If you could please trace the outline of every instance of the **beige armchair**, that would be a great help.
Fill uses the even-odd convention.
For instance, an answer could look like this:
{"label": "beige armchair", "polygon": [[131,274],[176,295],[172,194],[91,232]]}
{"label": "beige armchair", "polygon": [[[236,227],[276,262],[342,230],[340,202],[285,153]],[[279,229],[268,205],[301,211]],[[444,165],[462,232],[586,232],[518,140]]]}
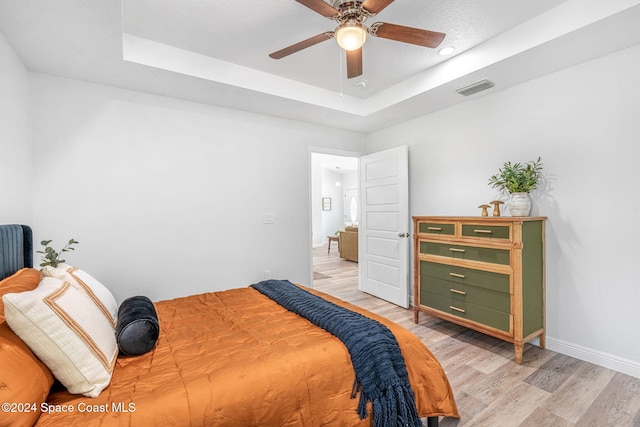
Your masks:
{"label": "beige armchair", "polygon": [[341,231],[339,234],[339,239],[340,257],[350,261],[358,262],[358,227],[346,227],[345,231]]}

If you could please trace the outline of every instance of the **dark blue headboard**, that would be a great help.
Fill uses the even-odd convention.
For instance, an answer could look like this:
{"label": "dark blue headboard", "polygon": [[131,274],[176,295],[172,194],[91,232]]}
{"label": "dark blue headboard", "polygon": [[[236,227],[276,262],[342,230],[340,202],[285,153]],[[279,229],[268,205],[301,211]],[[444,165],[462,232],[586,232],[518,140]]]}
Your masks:
{"label": "dark blue headboard", "polygon": [[33,267],[33,252],[32,231],[29,226],[12,224],[14,225],[0,225],[0,280],[4,279],[19,270],[26,267]]}

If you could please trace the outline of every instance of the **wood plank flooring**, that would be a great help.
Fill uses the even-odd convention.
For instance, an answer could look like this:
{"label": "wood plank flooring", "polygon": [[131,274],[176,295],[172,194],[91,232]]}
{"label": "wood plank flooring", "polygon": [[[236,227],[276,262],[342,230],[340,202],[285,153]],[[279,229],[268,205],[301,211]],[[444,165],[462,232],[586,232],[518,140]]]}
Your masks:
{"label": "wood plank flooring", "polygon": [[525,345],[524,362],[521,366],[514,362],[513,345],[421,313],[418,326],[413,321],[413,311],[398,307],[358,290],[358,264],[340,259],[334,247],[329,254],[325,246],[314,249],[314,272],[325,276],[314,281],[314,288],[355,304],[388,318],[410,330],[424,342],[444,367],[452,386],[461,417],[460,419],[444,418],[440,420],[440,427],[615,427],[640,426],[640,379],[632,377],[529,344]]}

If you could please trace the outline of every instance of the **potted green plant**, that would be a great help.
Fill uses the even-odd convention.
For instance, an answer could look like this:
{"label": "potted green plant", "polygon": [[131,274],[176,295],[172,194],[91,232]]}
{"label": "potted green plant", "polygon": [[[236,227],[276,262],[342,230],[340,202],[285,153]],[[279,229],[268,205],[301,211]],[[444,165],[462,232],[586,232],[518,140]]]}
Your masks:
{"label": "potted green plant", "polygon": [[489,183],[492,187],[511,195],[511,197],[508,208],[512,216],[528,216],[531,206],[531,201],[529,192],[537,187],[542,178],[542,162],[540,157],[535,161],[531,161],[524,164],[507,162],[499,170],[497,174],[490,177]]}
{"label": "potted green plant", "polygon": [[64,252],[73,251],[76,249],[71,246],[80,243],[74,239],[70,239],[68,243],[61,249],[59,253],[54,249],[50,246],[49,246],[52,240],[42,240],[40,244],[44,246],[44,250],[35,252],[45,255],[41,258],[42,262],[40,266],[45,268],[50,267],[57,268],[59,264],[66,262],[64,259],[60,259],[60,257]]}

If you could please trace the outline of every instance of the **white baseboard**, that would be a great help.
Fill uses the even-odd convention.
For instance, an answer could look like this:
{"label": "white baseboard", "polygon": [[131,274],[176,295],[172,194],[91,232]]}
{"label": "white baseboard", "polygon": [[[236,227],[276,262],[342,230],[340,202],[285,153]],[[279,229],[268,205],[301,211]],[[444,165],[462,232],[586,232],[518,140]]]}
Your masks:
{"label": "white baseboard", "polygon": [[640,378],[640,363],[616,356],[605,352],[601,352],[557,339],[546,336],[546,347],[550,350],[560,353],[613,370],[638,378]]}

